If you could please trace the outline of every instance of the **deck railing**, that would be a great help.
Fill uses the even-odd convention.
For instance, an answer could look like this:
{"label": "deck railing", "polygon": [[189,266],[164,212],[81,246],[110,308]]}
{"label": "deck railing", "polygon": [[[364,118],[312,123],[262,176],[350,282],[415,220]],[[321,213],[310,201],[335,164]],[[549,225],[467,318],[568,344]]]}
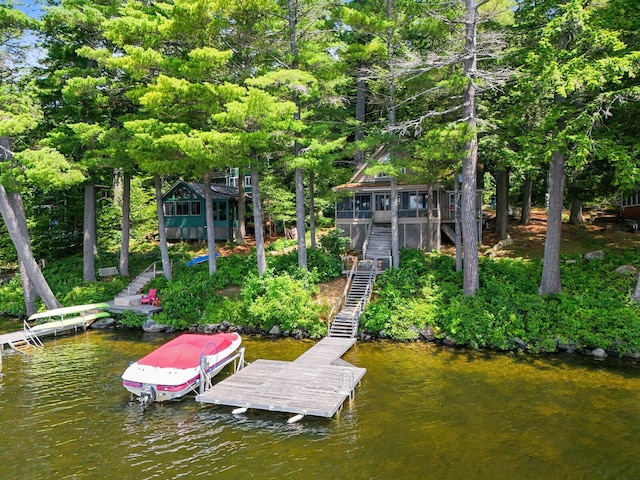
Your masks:
{"label": "deck railing", "polygon": [[351,267],[347,276],[347,280],[342,294],[334,303],[328,315],[327,320],[328,331],[329,330],[334,319],[338,312],[341,310],[348,295],[349,290],[358,265],[358,258],[354,256],[346,256],[342,257],[343,261],[351,261]]}

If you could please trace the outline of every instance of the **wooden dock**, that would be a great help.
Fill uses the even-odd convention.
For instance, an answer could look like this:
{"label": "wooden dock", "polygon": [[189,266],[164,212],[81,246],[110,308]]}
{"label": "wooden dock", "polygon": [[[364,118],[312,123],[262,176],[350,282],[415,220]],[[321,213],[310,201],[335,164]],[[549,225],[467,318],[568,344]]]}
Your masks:
{"label": "wooden dock", "polygon": [[326,337],[292,362],[268,360],[257,360],[203,393],[196,396],[196,401],[213,404],[323,417],[331,417],[337,413],[347,399],[352,398],[355,388],[366,372],[366,369],[356,367],[341,359],[342,355],[357,342],[354,338],[334,338]]}

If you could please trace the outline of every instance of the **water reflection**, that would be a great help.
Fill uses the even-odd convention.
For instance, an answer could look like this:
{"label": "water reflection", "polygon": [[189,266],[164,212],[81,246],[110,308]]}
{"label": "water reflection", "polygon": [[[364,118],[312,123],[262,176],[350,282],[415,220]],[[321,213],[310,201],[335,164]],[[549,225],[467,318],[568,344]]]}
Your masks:
{"label": "water reflection", "polygon": [[[450,350],[424,344],[357,344],[344,359],[368,370],[352,401],[334,419],[307,417],[299,424],[287,425],[287,414],[253,411],[234,417],[228,407],[201,406],[190,397],[178,402],[153,405],[145,410],[122,388],[120,376],[129,364],[169,339],[164,336],[136,332],[93,332],[46,341],[46,349],[30,357],[4,352],[4,377],[0,379],[0,429],[8,435],[0,455],[0,472],[8,479],[144,479],[192,477],[233,479],[260,478],[384,479],[389,478],[637,478],[640,474],[636,443],[640,430],[640,372],[636,363],[612,359],[599,363],[575,356],[545,357]],[[260,358],[290,361],[308,349],[312,342],[270,341],[248,338],[244,341],[248,362]]]}

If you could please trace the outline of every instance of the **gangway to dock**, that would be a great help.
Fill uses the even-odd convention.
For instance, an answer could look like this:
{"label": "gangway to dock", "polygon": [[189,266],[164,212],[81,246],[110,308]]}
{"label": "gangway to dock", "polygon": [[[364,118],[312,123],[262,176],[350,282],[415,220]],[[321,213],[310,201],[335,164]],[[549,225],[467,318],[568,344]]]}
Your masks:
{"label": "gangway to dock", "polygon": [[356,338],[338,338],[326,337],[294,361],[257,360],[213,386],[208,390],[196,396],[196,401],[203,403],[287,413],[325,417],[333,417],[340,409],[346,400],[353,398],[355,388],[366,373],[366,369],[353,366],[341,358],[356,342]]}

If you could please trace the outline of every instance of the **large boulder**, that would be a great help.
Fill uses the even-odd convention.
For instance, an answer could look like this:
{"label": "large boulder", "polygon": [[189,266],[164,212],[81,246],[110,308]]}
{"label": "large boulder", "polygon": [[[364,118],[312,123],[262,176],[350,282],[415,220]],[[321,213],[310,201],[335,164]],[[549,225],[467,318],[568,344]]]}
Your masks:
{"label": "large boulder", "polygon": [[162,332],[167,330],[168,326],[163,324],[159,324],[150,318],[148,318],[144,323],[142,326],[143,331],[147,332],[148,333],[157,333]]}
{"label": "large boulder", "polygon": [[109,328],[115,326],[116,322],[113,318],[109,317],[107,318],[99,319],[91,324],[91,328],[96,329],[104,329]]}
{"label": "large boulder", "polygon": [[279,337],[283,334],[279,325],[274,325],[270,330],[268,334],[271,336],[278,337]]}
{"label": "large boulder", "polygon": [[616,270],[616,273],[621,274],[637,275],[639,270],[635,267],[631,265],[621,265],[623,266],[619,266]]}
{"label": "large boulder", "polygon": [[604,260],[605,255],[604,251],[600,250],[596,251],[589,252],[584,255],[584,259],[588,261],[603,260]]}

